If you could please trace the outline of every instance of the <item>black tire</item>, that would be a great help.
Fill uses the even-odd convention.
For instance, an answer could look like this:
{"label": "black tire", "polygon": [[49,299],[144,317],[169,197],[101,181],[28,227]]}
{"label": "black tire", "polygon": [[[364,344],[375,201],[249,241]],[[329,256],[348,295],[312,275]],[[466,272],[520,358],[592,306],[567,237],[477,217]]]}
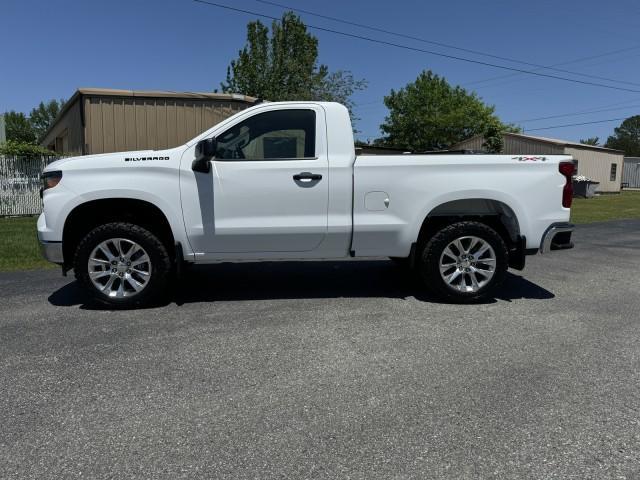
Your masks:
{"label": "black tire", "polygon": [[[170,281],[172,269],[172,260],[167,248],[158,238],[155,234],[140,226],[130,223],[118,222],[103,225],[92,230],[79,242],[74,258],[74,271],[77,281],[88,291],[91,296],[101,303],[120,308],[134,307],[147,305],[157,300],[165,292]],[[120,298],[112,297],[104,293],[95,286],[89,276],[89,257],[95,248],[103,242],[114,238],[123,238],[135,242],[145,250],[150,260],[151,272],[145,287],[138,293]]]}
{"label": "black tire", "polygon": [[[502,237],[492,228],[482,223],[471,221],[465,221],[452,224],[440,230],[428,240],[420,251],[418,268],[419,273],[427,288],[434,294],[441,299],[455,303],[473,303],[491,297],[504,280],[508,266],[509,256],[507,247]],[[457,238],[473,236],[485,241],[491,246],[495,254],[495,268],[492,276],[488,282],[476,291],[461,291],[448,284],[442,277],[440,270],[440,260],[445,248]],[[463,275],[462,282],[470,282]]]}

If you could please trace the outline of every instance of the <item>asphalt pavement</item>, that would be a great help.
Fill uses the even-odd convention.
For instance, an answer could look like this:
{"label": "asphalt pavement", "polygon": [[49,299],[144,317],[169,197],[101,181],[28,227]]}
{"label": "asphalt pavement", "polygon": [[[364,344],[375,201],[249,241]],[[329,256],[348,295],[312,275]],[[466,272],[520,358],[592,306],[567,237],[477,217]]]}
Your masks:
{"label": "asphalt pavement", "polygon": [[0,479],[123,478],[395,478],[639,478],[640,467],[640,221],[620,221],[578,227],[573,250],[529,257],[526,271],[510,273],[500,298],[478,305],[449,305],[426,297],[401,268],[386,260],[223,264],[194,270],[181,284],[180,292],[163,306],[133,311],[109,311],[90,303],[72,279],[52,270],[0,274]]}

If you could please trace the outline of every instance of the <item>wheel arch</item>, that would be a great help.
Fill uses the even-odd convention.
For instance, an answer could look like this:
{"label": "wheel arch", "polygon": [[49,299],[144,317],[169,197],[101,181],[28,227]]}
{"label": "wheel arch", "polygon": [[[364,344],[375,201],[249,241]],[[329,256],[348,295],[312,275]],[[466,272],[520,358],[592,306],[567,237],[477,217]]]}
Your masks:
{"label": "wheel arch", "polygon": [[489,197],[467,197],[444,201],[431,208],[423,218],[418,233],[415,237],[418,244],[425,241],[437,231],[447,225],[459,221],[474,220],[485,224],[495,229],[504,239],[506,243],[513,245],[517,243],[521,234],[522,228],[521,222],[517,213],[511,206],[502,200]]}
{"label": "wheel arch", "polygon": [[140,226],[154,233],[164,244],[173,258],[175,254],[175,239],[173,230],[166,214],[156,205],[148,201],[135,198],[120,197],[89,200],[74,207],[67,216],[64,223],[62,240],[64,264],[68,266],[72,264],[76,248],[83,237],[97,226],[111,222],[129,222]]}

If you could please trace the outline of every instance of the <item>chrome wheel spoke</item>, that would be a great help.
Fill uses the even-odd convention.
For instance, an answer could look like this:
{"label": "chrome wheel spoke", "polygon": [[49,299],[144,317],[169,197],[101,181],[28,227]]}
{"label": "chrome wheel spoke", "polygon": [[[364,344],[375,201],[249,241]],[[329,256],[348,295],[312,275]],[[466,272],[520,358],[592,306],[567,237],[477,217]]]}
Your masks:
{"label": "chrome wheel spoke", "polygon": [[455,261],[457,261],[458,256],[454,254],[450,247],[451,246],[447,246],[444,251],[444,254]]}
{"label": "chrome wheel spoke", "polygon": [[109,260],[99,259],[101,258],[90,258],[89,261],[95,265],[93,266],[99,266],[108,265],[110,264]]}
{"label": "chrome wheel spoke", "polygon": [[112,261],[115,260],[115,257],[111,252],[107,244],[107,242],[103,242],[103,243],[99,245],[92,255],[92,257],[95,257],[95,253],[98,253],[95,251],[99,251],[104,256],[105,256],[108,261]]}
{"label": "chrome wheel spoke", "polygon": [[445,264],[441,264],[440,267],[441,271],[444,272],[450,269],[451,268],[457,268],[457,264],[455,263],[447,263]]}
{"label": "chrome wheel spoke", "polygon": [[97,279],[112,275],[112,272],[108,270],[101,270],[97,271],[90,271],[89,274],[92,279]]}
{"label": "chrome wheel spoke", "polygon": [[472,252],[474,247],[479,243],[482,244],[482,240],[476,237],[471,237],[470,243],[468,248],[467,252]]}
{"label": "chrome wheel spoke", "polygon": [[475,272],[478,272],[487,277],[492,276],[494,272],[494,270],[491,270],[480,268],[476,266],[474,269]]}
{"label": "chrome wheel spoke", "polygon": [[445,281],[447,281],[447,283],[452,284],[454,280],[460,276],[462,272],[458,269],[455,270],[455,271],[446,277],[445,276]]}
{"label": "chrome wheel spoke", "polygon": [[130,277],[127,279],[127,283],[137,292],[138,292],[144,288],[145,284],[137,281],[134,278]]}
{"label": "chrome wheel spoke", "polygon": [[480,264],[484,264],[495,265],[496,263],[496,259],[494,258],[485,258],[481,259],[478,259],[477,258],[476,263]]}
{"label": "chrome wheel spoke", "polygon": [[480,287],[479,286],[478,281],[476,277],[475,272],[471,272],[470,271],[469,276],[471,280],[471,287],[473,291],[477,291]]}
{"label": "chrome wheel spoke", "polygon": [[146,263],[148,263],[150,260],[147,254],[146,253],[134,261],[133,261],[131,265],[133,267]]}
{"label": "chrome wheel spoke", "polygon": [[104,286],[103,285],[100,289],[105,293],[109,294],[111,290],[111,288],[114,282],[117,277],[116,275],[111,275],[111,276]]}
{"label": "chrome wheel spoke", "polygon": [[116,292],[116,296],[119,297],[123,297],[125,296],[124,285],[124,281],[121,277],[118,287],[118,288]]}
{"label": "chrome wheel spoke", "polygon": [[478,251],[476,255],[474,256],[478,259],[482,258],[482,256],[490,250],[492,250],[489,244],[484,244]]}
{"label": "chrome wheel spoke", "polygon": [[144,252],[140,246],[136,244],[133,244],[124,256],[125,260],[130,260],[135,254],[141,251]]}

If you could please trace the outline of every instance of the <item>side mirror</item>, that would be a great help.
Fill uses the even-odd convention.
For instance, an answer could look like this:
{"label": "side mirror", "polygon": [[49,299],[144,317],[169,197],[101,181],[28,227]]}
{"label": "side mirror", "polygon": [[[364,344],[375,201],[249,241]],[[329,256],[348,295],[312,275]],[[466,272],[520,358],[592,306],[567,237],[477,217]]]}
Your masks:
{"label": "side mirror", "polygon": [[192,164],[192,170],[203,173],[208,173],[210,170],[210,161],[215,155],[217,148],[217,142],[215,138],[210,138],[199,141],[196,145],[195,150],[195,158]]}

